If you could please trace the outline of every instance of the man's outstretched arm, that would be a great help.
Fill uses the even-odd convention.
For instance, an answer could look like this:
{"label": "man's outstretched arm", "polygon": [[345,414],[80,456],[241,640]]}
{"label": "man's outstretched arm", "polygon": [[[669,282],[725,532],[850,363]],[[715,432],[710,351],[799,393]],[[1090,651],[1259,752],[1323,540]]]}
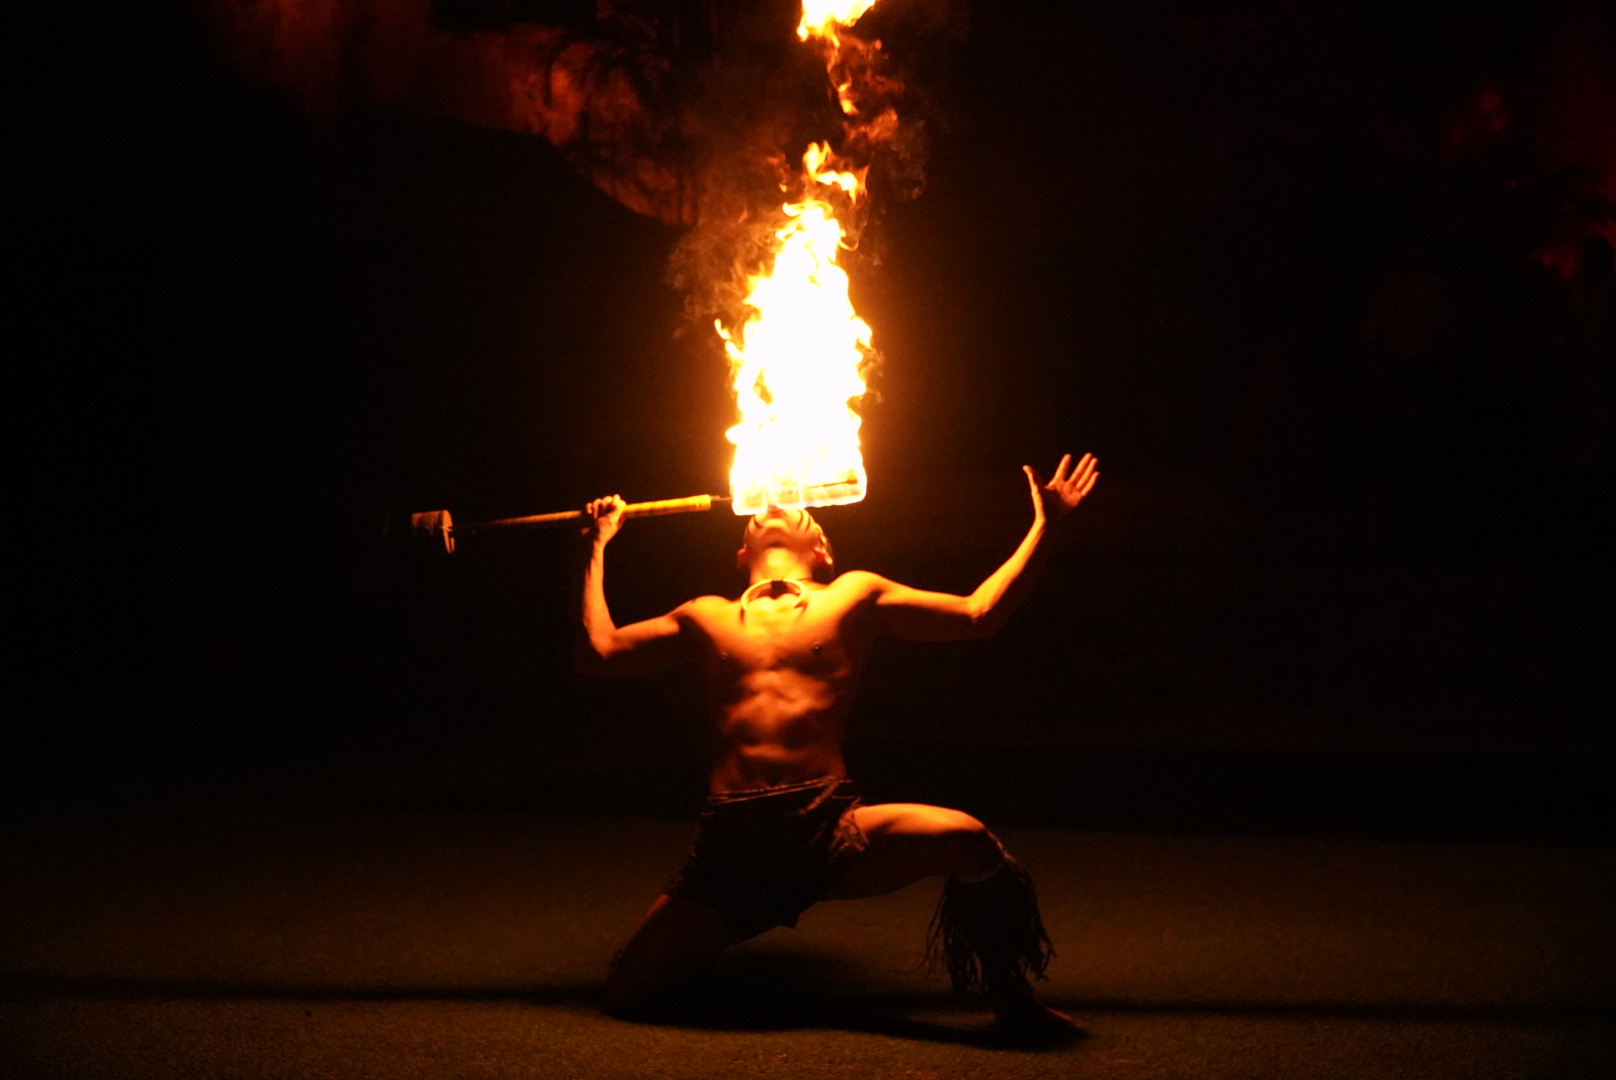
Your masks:
{"label": "man's outstretched arm", "polygon": [[876,609],[883,631],[914,640],[956,640],[989,636],[1002,626],[1032,583],[1047,554],[1047,534],[1058,527],[1093,488],[1099,476],[1096,459],[1087,453],[1074,467],[1070,454],[1063,456],[1052,479],[1045,483],[1036,470],[1024,465],[1034,507],[1034,521],[1015,552],[968,597],[914,589],[883,578],[875,578]]}
{"label": "man's outstretched arm", "polygon": [[689,658],[690,648],[682,607],[666,615],[617,628],[612,619],[604,593],[604,549],[621,526],[624,501],[617,495],[592,501],[585,509],[589,522],[583,534],[589,548],[582,578],[581,613],[582,640],[578,660],[580,669],[591,674],[630,675],[652,673],[670,668]]}

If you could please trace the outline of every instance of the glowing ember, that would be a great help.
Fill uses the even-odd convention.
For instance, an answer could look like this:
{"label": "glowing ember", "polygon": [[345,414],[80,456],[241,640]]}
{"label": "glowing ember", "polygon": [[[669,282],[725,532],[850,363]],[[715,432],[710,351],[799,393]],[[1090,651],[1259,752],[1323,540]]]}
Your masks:
{"label": "glowing ember", "polygon": [[845,233],[829,199],[862,196],[862,173],[834,170],[827,145],[813,144],[804,156],[806,191],[803,201],[784,206],[787,223],[776,232],[777,250],[769,272],[749,278],[748,318],[734,334],[717,324],[731,361],[741,421],[726,433],[737,448],[731,473],[732,507],[737,514],[752,515],[771,505],[793,508],[842,504],[863,500],[867,484],[858,438],[861,420],[850,404],[866,392],[862,372],[871,351],[871,329],[855,312],[848,295],[848,274],[836,263]]}
{"label": "glowing ember", "polygon": [[836,29],[854,24],[874,4],[876,0],[804,0],[802,17],[797,30],[798,38],[806,42],[812,36],[824,38],[836,44],[838,38]]}

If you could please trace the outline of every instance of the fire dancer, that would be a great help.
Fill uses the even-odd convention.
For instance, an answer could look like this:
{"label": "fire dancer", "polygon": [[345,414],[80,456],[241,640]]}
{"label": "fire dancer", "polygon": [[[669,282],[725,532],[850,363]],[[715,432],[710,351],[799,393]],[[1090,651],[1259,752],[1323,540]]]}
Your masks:
{"label": "fire dancer", "polygon": [[651,907],[612,965],[604,994],[608,1012],[639,1014],[727,948],[776,926],[795,926],[799,915],[817,901],[889,894],[929,875],[947,878],[928,944],[960,993],[986,992],[1001,1026],[1018,1033],[1047,1035],[1073,1030],[1070,1020],[1036,1001],[1027,977],[1042,977],[1052,954],[1030,878],[982,823],[960,811],[918,804],[865,805],[847,776],[842,749],[846,721],[876,636],[936,641],[986,637],[1002,625],[1033,581],[1051,538],[1099,478],[1094,458],[1086,454],[1074,467],[1068,454],[1048,482],[1026,466],[1035,519],[1016,551],[968,597],[923,591],[859,570],[833,577],[832,544],[808,511],[770,507],[748,521],[736,562],[751,578],[740,598],[699,597],[660,617],[618,628],[610,617],[603,586],[605,547],[620,527],[624,502],[618,495],[591,501],[581,611],[586,671],[641,675],[697,660],[703,665],[720,748],[710,776],[709,797],[686,862]]}

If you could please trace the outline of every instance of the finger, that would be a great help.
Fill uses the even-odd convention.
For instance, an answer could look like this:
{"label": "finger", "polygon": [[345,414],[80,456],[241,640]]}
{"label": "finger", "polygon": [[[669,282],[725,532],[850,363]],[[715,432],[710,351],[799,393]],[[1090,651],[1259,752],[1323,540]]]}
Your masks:
{"label": "finger", "polygon": [[1070,479],[1075,483],[1083,481],[1096,464],[1095,459],[1089,454],[1084,454],[1072,471]]}
{"label": "finger", "polygon": [[1094,487],[1099,477],[1099,472],[1096,470],[1091,472],[1084,482],[1078,496],[1080,499],[1086,496]]}
{"label": "finger", "polygon": [[1066,481],[1067,475],[1067,471],[1070,467],[1071,463],[1071,454],[1065,454],[1061,459],[1055,471],[1051,481],[1052,484],[1058,485]]}

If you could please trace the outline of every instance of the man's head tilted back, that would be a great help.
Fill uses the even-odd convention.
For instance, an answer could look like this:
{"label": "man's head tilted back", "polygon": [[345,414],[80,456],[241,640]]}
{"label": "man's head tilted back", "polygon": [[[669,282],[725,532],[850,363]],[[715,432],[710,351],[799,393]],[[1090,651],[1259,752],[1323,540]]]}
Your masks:
{"label": "man's head tilted back", "polygon": [[791,555],[805,567],[813,577],[824,579],[834,575],[834,558],[830,542],[819,524],[807,510],[784,510],[772,506],[749,519],[736,560],[737,568],[750,572],[756,566],[760,566],[771,550],[781,550]]}

